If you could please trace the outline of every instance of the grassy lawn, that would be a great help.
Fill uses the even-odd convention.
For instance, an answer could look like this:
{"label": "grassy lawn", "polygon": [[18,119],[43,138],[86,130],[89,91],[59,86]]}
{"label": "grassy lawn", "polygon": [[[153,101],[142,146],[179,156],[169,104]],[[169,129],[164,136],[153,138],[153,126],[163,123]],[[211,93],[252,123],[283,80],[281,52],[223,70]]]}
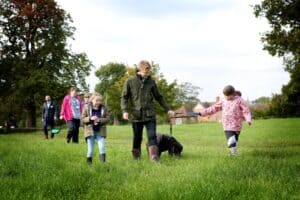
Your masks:
{"label": "grassy lawn", "polygon": [[[150,162],[146,155],[146,151],[143,143],[143,153],[141,161],[133,161],[131,155],[131,149],[132,135],[130,126],[109,127],[107,142],[107,163],[100,165],[98,158],[98,149],[96,149],[94,161],[92,166],[86,166],[86,147],[81,129],[80,145],[66,144],[65,140],[66,132],[64,131],[53,140],[44,140],[42,133],[0,135],[0,199],[138,199],[273,199],[300,199],[300,119],[256,120],[250,128],[245,125],[239,143],[239,157],[229,157],[227,152],[225,136],[219,123],[211,123],[174,126],[174,135],[184,146],[182,159],[171,158],[166,154],[162,155],[160,164]],[[158,127],[159,132],[167,133],[169,128],[166,124]]]}

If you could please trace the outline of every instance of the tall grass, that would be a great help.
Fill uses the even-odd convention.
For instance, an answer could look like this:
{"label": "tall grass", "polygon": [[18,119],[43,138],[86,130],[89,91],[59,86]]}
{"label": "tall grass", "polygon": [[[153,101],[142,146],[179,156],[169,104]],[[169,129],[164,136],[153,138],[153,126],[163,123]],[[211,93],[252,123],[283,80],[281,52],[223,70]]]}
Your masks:
{"label": "tall grass", "polygon": [[[137,162],[132,159],[131,152],[132,135],[130,126],[109,127],[107,142],[107,163],[101,165],[98,159],[98,152],[96,148],[92,166],[87,166],[85,158],[87,148],[81,132],[80,144],[66,144],[64,131],[52,140],[43,140],[43,133],[0,135],[0,199],[154,199],[300,199],[300,119],[274,119],[255,121],[252,127],[244,127],[240,137],[239,148],[239,157],[229,157],[226,147],[226,141],[220,124],[212,123],[174,126],[174,135],[184,146],[182,159],[171,158],[166,154],[162,155],[160,163],[153,163],[148,160],[144,146],[142,160]],[[158,132],[168,133],[168,125],[158,126]]]}

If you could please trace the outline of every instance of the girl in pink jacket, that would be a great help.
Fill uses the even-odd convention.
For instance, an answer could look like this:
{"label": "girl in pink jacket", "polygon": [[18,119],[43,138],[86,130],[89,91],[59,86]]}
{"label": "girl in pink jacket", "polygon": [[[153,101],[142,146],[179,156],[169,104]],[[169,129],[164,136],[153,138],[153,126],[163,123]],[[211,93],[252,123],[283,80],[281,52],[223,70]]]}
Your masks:
{"label": "girl in pink jacket", "polygon": [[237,151],[237,144],[239,136],[242,126],[243,119],[245,119],[249,126],[251,125],[251,114],[249,109],[245,102],[241,97],[236,95],[234,87],[229,85],[223,89],[223,93],[225,97],[225,99],[218,102],[212,106],[201,111],[198,115],[205,116],[210,115],[220,111],[222,111],[222,120],[223,128],[225,132],[225,135],[227,139],[228,147],[230,151],[230,155],[236,155]]}
{"label": "girl in pink jacket", "polygon": [[65,96],[61,107],[60,118],[62,121],[63,119],[67,122],[68,130],[67,139],[67,143],[68,143],[72,140],[73,143],[79,143],[79,132],[81,113],[82,109],[82,105],[80,101],[80,97],[77,95],[78,91],[79,90],[75,87],[71,87],[69,94]]}

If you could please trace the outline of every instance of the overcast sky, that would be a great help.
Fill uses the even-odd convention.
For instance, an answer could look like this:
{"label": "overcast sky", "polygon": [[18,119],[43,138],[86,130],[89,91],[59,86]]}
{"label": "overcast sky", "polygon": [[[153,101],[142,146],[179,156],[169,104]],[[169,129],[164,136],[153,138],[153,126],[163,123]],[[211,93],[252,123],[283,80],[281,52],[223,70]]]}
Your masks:
{"label": "overcast sky", "polygon": [[[253,100],[261,96],[269,96],[273,93],[279,93],[282,85],[288,83],[289,77],[283,69],[282,60],[271,56],[263,50],[259,35],[270,28],[264,19],[258,19],[253,16],[253,9],[249,6],[261,1],[256,0],[71,0],[58,0],[58,4],[70,14],[74,21],[74,25],[77,29],[75,33],[75,40],[71,42],[73,52],[86,52],[89,58],[97,68],[109,62],[121,62],[131,66],[143,59],[152,60],[160,64],[161,71],[169,81],[176,79],[180,82],[189,82],[202,88],[200,99],[204,101],[213,101],[215,97],[222,94],[222,90],[225,85],[231,84],[237,89],[241,90],[245,99]],[[89,85],[92,92],[97,81],[93,71],[88,80]]]}

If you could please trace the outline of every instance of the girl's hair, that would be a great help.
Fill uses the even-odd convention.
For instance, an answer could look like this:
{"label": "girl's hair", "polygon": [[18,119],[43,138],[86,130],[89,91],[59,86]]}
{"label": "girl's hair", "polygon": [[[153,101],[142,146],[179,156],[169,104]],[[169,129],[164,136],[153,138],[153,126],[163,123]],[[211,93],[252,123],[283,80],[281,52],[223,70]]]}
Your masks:
{"label": "girl's hair", "polygon": [[95,92],[93,93],[92,93],[89,99],[90,104],[96,97],[100,97],[101,101],[103,97],[102,96],[102,95],[96,92]]}
{"label": "girl's hair", "polygon": [[79,89],[77,87],[73,86],[69,89],[69,93],[73,91],[79,92]]}
{"label": "girl's hair", "polygon": [[235,88],[233,86],[229,85],[228,85],[226,86],[225,86],[223,90],[223,94],[226,96],[235,95]]}
{"label": "girl's hair", "polygon": [[235,93],[236,96],[240,96],[241,98],[242,94],[240,91],[236,90]]}

